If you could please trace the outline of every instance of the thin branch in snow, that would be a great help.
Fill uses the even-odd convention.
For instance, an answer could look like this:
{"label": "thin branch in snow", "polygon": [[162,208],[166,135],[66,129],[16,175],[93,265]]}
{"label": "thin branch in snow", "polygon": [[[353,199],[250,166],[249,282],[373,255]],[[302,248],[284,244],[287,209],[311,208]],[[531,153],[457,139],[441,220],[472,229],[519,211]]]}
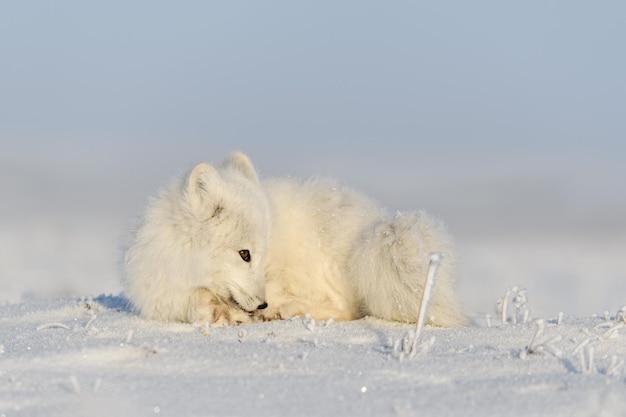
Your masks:
{"label": "thin branch in snow", "polygon": [[391,356],[401,361],[405,358],[412,359],[418,355],[425,354],[434,344],[437,339],[433,336],[426,341],[415,345],[414,332],[410,332],[402,338],[397,340],[393,343]]}
{"label": "thin branch in snow", "polygon": [[527,295],[526,297],[527,290],[519,288],[518,286],[515,286],[507,289],[503,297],[498,300],[496,306],[500,316],[501,324],[504,325],[509,321],[509,307],[510,303],[516,308],[510,318],[512,324],[527,323],[530,316],[530,311],[527,306],[528,302]]}
{"label": "thin branch in snow", "polygon": [[626,323],[618,322],[616,325],[612,322],[605,322],[595,325],[594,330],[604,329],[605,328],[609,328],[605,332],[593,338],[594,342],[596,340],[603,339],[601,340],[613,339],[617,337],[617,332],[623,328],[626,327]]}
{"label": "thin branch in snow", "polygon": [[619,376],[623,367],[624,367],[624,359],[620,359],[615,355],[613,355],[611,361],[606,370],[605,373],[608,376]]}
{"label": "thin branch in snow", "polygon": [[557,320],[556,324],[559,325],[561,325],[563,321],[564,314],[563,312],[559,312],[557,316]]}
{"label": "thin branch in snow", "polygon": [[579,358],[581,366],[581,373],[586,374],[591,374],[596,373],[596,369],[594,361],[594,350],[593,346],[589,346],[579,351]]}
{"label": "thin branch in snow", "polygon": [[88,330],[92,323],[96,320],[97,316],[96,314],[93,314],[86,324],[85,323],[84,329],[87,330]]}
{"label": "thin branch in snow", "polygon": [[558,342],[563,338],[559,335],[554,337],[546,341],[541,342],[537,341],[542,334],[545,328],[545,322],[543,319],[535,320],[536,329],[527,347],[520,352],[520,358],[525,359],[531,354],[542,353],[546,351],[557,357],[562,356],[562,351],[554,345]]}
{"label": "thin branch in snow", "polygon": [[610,328],[614,325],[613,324],[612,322],[607,322],[605,321],[593,327],[594,331],[595,330],[606,328]]}
{"label": "thin branch in snow", "polygon": [[626,323],[619,323],[614,326],[610,328],[600,335],[599,338],[604,339],[613,339],[617,337],[617,332],[621,329],[625,327],[626,327]]}
{"label": "thin branch in snow", "polygon": [[562,336],[558,335],[550,339],[542,344],[541,347],[553,355],[557,357],[561,357],[563,354],[562,350],[555,346],[555,342],[556,343],[562,340]]}
{"label": "thin branch in snow", "polygon": [[531,340],[529,345],[532,345],[535,340],[542,334],[545,328],[545,321],[542,319],[538,319],[540,320],[536,320],[535,324],[537,325],[536,330]]}
{"label": "thin branch in snow", "polygon": [[522,308],[524,308],[527,303],[526,290],[521,289],[517,289],[517,286],[513,290],[518,292],[514,296],[512,301],[515,308],[515,314],[513,317],[513,324],[517,324],[519,319],[523,317],[522,322],[526,323],[528,316],[528,309],[523,310],[524,312],[522,313]]}
{"label": "thin branch in snow", "polygon": [[520,358],[526,359],[527,354],[532,354],[535,350],[534,344],[537,338],[543,333],[544,329],[544,321],[540,319],[535,322],[536,326],[536,329],[527,346],[520,354]]}
{"label": "thin branch in snow", "polygon": [[416,324],[414,341],[417,342],[421,334],[426,318],[426,314],[431,297],[438,270],[441,264],[444,255],[441,253],[431,253],[429,259],[429,266],[426,280],[420,304],[420,306]]}
{"label": "thin branch in snow", "polygon": [[48,329],[59,328],[67,330],[70,330],[69,326],[66,325],[62,323],[46,323],[48,324],[43,324],[37,327],[36,330],[37,331],[47,330]]}
{"label": "thin branch in snow", "polygon": [[587,369],[584,352],[586,352],[582,348],[579,352],[580,371],[582,374],[587,373],[586,371]]}
{"label": "thin branch in snow", "polygon": [[512,288],[507,288],[505,294],[502,298],[497,301],[497,306],[499,313],[500,311],[501,319],[501,324],[503,325],[507,323],[508,319],[508,299],[510,295],[511,289]]}
{"label": "thin branch in snow", "polygon": [[575,355],[586,346],[591,342],[591,338],[586,338],[580,342],[574,349],[572,353],[574,355]]}
{"label": "thin branch in snow", "polygon": [[[594,348],[591,343],[601,340],[612,339],[616,337],[619,330],[625,327],[625,324],[621,322],[614,325],[606,322],[593,327],[597,330],[609,327],[608,329],[601,334],[593,337],[588,337],[581,341],[574,349],[572,353],[574,355],[578,354],[581,368],[581,373],[586,374],[591,374],[597,372],[594,361]],[[605,371],[605,375],[609,376],[614,375],[618,375],[624,364],[624,359],[619,359],[614,355],[612,358],[611,362]]]}
{"label": "thin branch in snow", "polygon": [[443,257],[443,253],[431,253],[429,259],[429,266],[423,292],[422,295],[415,328],[412,334],[410,333],[403,338],[394,342],[392,355],[401,360],[405,357],[412,358],[429,350],[435,342],[435,338],[431,337],[428,341],[418,344],[426,319],[427,310],[431,297],[438,270],[441,264]]}

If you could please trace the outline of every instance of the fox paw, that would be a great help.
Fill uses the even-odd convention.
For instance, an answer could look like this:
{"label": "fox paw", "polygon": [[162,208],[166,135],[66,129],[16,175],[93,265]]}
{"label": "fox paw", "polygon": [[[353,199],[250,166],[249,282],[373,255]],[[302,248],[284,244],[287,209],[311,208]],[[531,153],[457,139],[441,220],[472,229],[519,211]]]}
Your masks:
{"label": "fox paw", "polygon": [[212,292],[205,288],[199,288],[194,291],[190,297],[187,319],[189,323],[197,323],[202,324],[207,323],[212,326],[219,326],[234,325],[253,322],[253,318],[246,312],[237,306],[221,298]]}
{"label": "fox paw", "polygon": [[284,318],[281,314],[280,308],[276,307],[270,307],[263,310],[257,310],[254,315],[254,319],[265,322],[268,321],[280,320]]}
{"label": "fox paw", "polygon": [[294,302],[289,302],[284,304],[276,306],[270,307],[264,310],[259,310],[255,313],[255,317],[262,321],[286,320],[298,316],[304,317],[307,313],[305,309],[301,304]]}

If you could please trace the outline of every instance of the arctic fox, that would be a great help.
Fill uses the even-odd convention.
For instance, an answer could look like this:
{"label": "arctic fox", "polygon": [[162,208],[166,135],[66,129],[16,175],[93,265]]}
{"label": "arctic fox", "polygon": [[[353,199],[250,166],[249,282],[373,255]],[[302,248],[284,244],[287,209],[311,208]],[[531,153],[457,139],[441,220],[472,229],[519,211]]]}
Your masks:
{"label": "arctic fox", "polygon": [[444,252],[446,257],[439,271],[428,314],[429,324],[444,327],[462,326],[468,321],[453,289],[454,258],[450,239],[441,223],[424,213],[388,215],[372,200],[328,180],[276,179],[260,182],[252,163],[243,153],[233,153],[218,168],[206,163],[197,164],[184,178],[175,180],[150,202],[133,233],[125,254],[124,275],[129,299],[142,315],[155,320],[206,323],[216,325],[245,323],[261,320],[285,319],[308,314],[316,320],[354,320],[367,315],[400,322],[415,322],[419,308],[431,252]]}

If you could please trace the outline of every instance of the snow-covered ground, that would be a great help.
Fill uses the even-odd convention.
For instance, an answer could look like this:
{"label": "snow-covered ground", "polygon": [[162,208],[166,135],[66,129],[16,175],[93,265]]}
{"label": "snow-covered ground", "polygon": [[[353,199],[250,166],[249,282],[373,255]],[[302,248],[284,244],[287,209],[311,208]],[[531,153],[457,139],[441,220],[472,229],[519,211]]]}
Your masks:
{"label": "snow-covered ground", "polygon": [[623,322],[612,317],[579,318],[565,317],[559,325],[556,317],[545,320],[545,331],[530,343],[538,324],[503,324],[494,318],[490,326],[480,321],[469,328],[450,330],[427,328],[420,341],[426,344],[424,351],[411,358],[402,355],[402,341],[413,327],[370,319],[340,323],[318,323],[306,318],[234,327],[207,328],[181,324],[163,324],[146,321],[129,312],[123,298],[114,295],[91,298],[65,297],[0,306],[0,416],[158,416],[376,416],[380,415],[485,416],[622,416],[626,407],[626,382],[624,368],[626,329]]}

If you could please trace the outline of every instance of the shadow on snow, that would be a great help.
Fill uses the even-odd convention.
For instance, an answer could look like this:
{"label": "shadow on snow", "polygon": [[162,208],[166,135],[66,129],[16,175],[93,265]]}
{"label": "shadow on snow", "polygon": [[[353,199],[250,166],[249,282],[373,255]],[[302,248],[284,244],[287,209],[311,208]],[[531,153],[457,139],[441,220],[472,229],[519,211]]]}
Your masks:
{"label": "shadow on snow", "polygon": [[96,302],[107,309],[116,310],[119,312],[134,313],[134,311],[131,303],[123,294],[115,295],[106,295],[102,294],[92,299]]}

